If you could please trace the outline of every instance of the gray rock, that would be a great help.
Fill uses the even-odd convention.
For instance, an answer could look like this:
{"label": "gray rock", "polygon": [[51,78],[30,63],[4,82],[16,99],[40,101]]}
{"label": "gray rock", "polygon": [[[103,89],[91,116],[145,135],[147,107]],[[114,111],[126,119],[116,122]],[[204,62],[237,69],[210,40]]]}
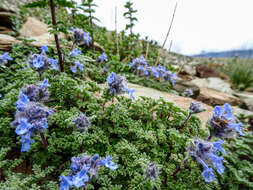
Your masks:
{"label": "gray rock", "polygon": [[33,0],[1,0],[0,3],[0,10],[10,11],[11,12],[15,12],[17,13],[19,9],[19,6],[22,6],[30,2],[35,1]]}
{"label": "gray rock", "polygon": [[253,111],[253,93],[245,92],[241,92],[243,93],[234,93],[234,95],[238,97],[244,102],[247,109],[251,111]]}
{"label": "gray rock", "polygon": [[253,111],[249,111],[235,106],[231,106],[233,113],[233,114],[238,115],[242,114],[246,116],[246,117],[251,116],[253,116]]}
{"label": "gray rock", "polygon": [[201,88],[208,88],[216,90],[220,92],[229,94],[233,94],[234,91],[231,89],[230,84],[219,78],[214,77],[210,77],[210,78],[203,79],[197,78],[191,81],[193,83],[197,86]]}
{"label": "gray rock", "polygon": [[190,97],[195,98],[199,95],[200,91],[200,88],[193,83],[189,81],[177,80],[176,85],[175,83],[174,89],[181,94],[185,92],[186,89],[191,89],[193,93],[194,94]]}

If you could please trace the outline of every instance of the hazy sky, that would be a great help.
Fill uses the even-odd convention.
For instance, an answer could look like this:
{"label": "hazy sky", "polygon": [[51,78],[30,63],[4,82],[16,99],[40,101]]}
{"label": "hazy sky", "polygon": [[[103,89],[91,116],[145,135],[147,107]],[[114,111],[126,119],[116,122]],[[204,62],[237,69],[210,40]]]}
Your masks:
{"label": "hazy sky", "polygon": [[[227,50],[239,48],[249,48],[253,47],[253,0],[131,0],[134,4],[134,8],[138,10],[136,17],[139,19],[134,28],[134,33],[140,33],[142,37],[148,36],[149,38],[157,41],[162,44],[168,29],[170,21],[172,17],[174,6],[177,1],[178,5],[171,33],[165,47],[169,48],[170,40],[173,40],[172,51],[188,54],[195,54],[203,51],[212,51]],[[110,30],[115,30],[115,6],[117,9],[118,31],[123,30],[127,21],[123,16],[125,10],[124,5],[127,0],[93,0],[99,6],[96,10],[96,16],[100,19],[101,23],[98,24]]]}

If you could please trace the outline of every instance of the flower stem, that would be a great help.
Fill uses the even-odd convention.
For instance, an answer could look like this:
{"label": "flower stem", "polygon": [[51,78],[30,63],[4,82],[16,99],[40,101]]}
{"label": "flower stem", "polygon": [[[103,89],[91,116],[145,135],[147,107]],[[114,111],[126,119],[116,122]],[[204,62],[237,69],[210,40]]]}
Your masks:
{"label": "flower stem", "polygon": [[[59,59],[59,63],[61,72],[64,72],[63,60],[61,50],[59,41],[58,36],[57,34],[54,34],[55,41],[57,50],[58,57]],[[52,21],[53,26],[56,27],[57,25],[56,20],[55,7],[54,0],[50,0],[50,6]]]}
{"label": "flower stem", "polygon": [[182,125],[181,128],[182,130],[186,125],[187,127],[188,122],[190,119],[192,115],[190,112],[188,116]]}
{"label": "flower stem", "polygon": [[41,140],[42,138],[42,143],[45,149],[47,149],[48,145],[47,139],[46,138],[43,132],[40,132]]}

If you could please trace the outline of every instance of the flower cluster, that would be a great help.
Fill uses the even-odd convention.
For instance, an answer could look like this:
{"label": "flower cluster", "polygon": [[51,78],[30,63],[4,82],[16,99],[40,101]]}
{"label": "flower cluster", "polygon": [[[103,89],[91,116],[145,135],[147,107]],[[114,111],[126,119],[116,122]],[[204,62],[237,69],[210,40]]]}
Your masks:
{"label": "flower cluster", "polygon": [[72,27],[71,26],[71,30],[72,30],[74,34],[73,35],[74,39],[74,43],[81,45],[86,44],[88,46],[90,45],[91,37],[88,35],[90,34],[81,29],[76,29]]}
{"label": "flower cluster", "polygon": [[85,114],[81,113],[79,113],[78,117],[73,121],[76,125],[77,130],[82,131],[80,132],[87,130],[89,128],[90,124],[89,119],[87,118]]}
{"label": "flower cluster", "polygon": [[185,90],[183,94],[187,97],[190,97],[194,95],[193,91],[191,90],[193,89],[188,88],[186,89]]}
{"label": "flower cluster", "polygon": [[158,176],[160,172],[156,165],[155,164],[151,162],[151,164],[150,162],[147,168],[146,175],[146,179],[150,179],[154,181]]}
{"label": "flower cluster", "polygon": [[99,63],[107,62],[108,60],[108,59],[105,53],[104,52],[99,56],[97,57],[96,62]]}
{"label": "flower cluster", "polygon": [[28,62],[31,68],[39,72],[42,72],[51,65],[52,68],[59,71],[58,60],[50,58],[47,57],[46,53],[48,50],[47,46],[42,46],[41,49],[41,53],[39,54],[34,54],[29,57],[29,61]]}
{"label": "flower cluster", "polygon": [[47,95],[46,90],[45,90],[49,85],[47,79],[41,83],[40,86],[35,86],[37,85],[31,86],[27,86],[23,88],[19,96],[19,100],[15,103],[17,111],[16,112],[15,119],[12,124],[16,128],[15,130],[16,134],[21,136],[21,138],[20,142],[22,143],[21,152],[24,152],[29,150],[30,148],[30,144],[34,142],[35,141],[30,138],[33,136],[38,132],[42,132],[44,130],[48,128],[47,121],[47,117],[53,114],[53,110],[50,109],[44,106],[37,102],[35,101],[39,101],[46,97]]}
{"label": "flower cluster", "polygon": [[133,100],[134,99],[133,94],[136,91],[133,89],[129,89],[127,86],[127,79],[124,77],[114,73],[113,71],[107,78],[107,82],[109,86],[109,93],[113,95],[117,95],[127,92],[130,94],[130,98]]}
{"label": "flower cluster", "polygon": [[232,111],[228,103],[227,103],[222,106],[215,106],[214,109],[212,118],[207,122],[212,128],[212,132],[214,136],[223,138],[227,138],[235,136],[236,134],[237,133],[243,136],[244,136],[244,134],[241,127],[242,123],[237,123],[236,120],[235,116],[233,116]]}
{"label": "flower cluster", "polygon": [[192,101],[189,108],[190,112],[194,114],[199,113],[205,111],[205,108],[204,110],[203,106],[201,102],[196,102],[196,103]]}
{"label": "flower cluster", "polygon": [[65,175],[60,176],[61,183],[60,186],[60,190],[69,190],[73,185],[77,188],[84,187],[86,182],[88,182],[90,179],[98,177],[98,173],[100,166],[104,166],[110,169],[111,170],[115,170],[119,167],[118,166],[114,164],[111,160],[110,156],[106,156],[106,158],[104,159],[99,159],[99,155],[95,154],[93,157],[89,156],[73,157],[71,159],[71,164],[70,169],[69,176],[63,176]]}
{"label": "flower cluster", "polygon": [[48,79],[45,79],[45,80],[37,85],[35,85],[33,84],[24,86],[21,90],[22,93],[27,96],[30,101],[37,102],[43,102],[47,100],[48,100],[49,96],[48,86],[49,88],[50,86],[49,82],[48,84]]}
{"label": "flower cluster", "polygon": [[188,154],[193,160],[198,162],[203,166],[204,170],[202,173],[202,175],[206,182],[212,182],[215,177],[212,166],[213,167],[214,167],[219,174],[225,173],[224,172],[225,168],[223,165],[223,157],[217,155],[219,150],[222,154],[226,154],[225,150],[222,147],[223,142],[224,141],[220,140],[217,142],[208,142],[201,139],[197,139],[192,141],[192,146],[190,146],[188,150]]}
{"label": "flower cluster", "polygon": [[160,65],[156,66],[149,67],[147,63],[146,62],[145,58],[142,56],[134,59],[129,65],[129,67],[134,69],[134,71],[136,74],[140,74],[146,76],[152,76],[152,77],[164,79],[166,81],[170,81],[170,82],[174,87],[175,81],[177,78],[177,74],[172,72],[168,70],[166,70],[166,68]]}
{"label": "flower cluster", "polygon": [[[76,73],[77,72],[77,68],[79,68],[80,71],[83,71],[83,65],[78,61],[74,61],[71,66],[70,68],[72,73]],[[70,52],[69,56],[72,57],[77,55],[81,55],[82,53],[81,51],[77,49],[74,49]]]}
{"label": "flower cluster", "polygon": [[8,54],[8,52],[6,52],[2,55],[0,55],[0,65],[3,65],[8,62],[9,59],[9,61],[13,60]]}

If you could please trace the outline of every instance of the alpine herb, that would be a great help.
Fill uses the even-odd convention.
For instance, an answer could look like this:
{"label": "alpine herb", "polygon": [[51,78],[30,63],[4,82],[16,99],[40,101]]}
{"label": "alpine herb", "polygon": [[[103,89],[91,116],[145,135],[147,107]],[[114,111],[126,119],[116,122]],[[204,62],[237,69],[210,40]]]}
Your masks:
{"label": "alpine herb", "polygon": [[157,167],[154,163],[149,163],[148,167],[147,168],[146,175],[146,179],[149,179],[155,181],[159,174],[160,173],[158,168]]}
{"label": "alpine herb", "polygon": [[208,142],[201,139],[196,139],[192,141],[192,145],[188,148],[188,155],[195,161],[199,162],[203,167],[204,171],[202,172],[202,176],[205,180],[205,182],[211,182],[214,180],[215,176],[213,170],[214,167],[219,174],[223,174],[225,170],[225,168],[223,165],[223,157],[217,155],[218,151],[222,153],[222,154],[226,154],[225,150],[222,147],[223,142],[224,141],[220,140],[217,142]]}
{"label": "alpine herb", "polygon": [[82,131],[80,132],[87,130],[89,128],[90,124],[89,120],[86,116],[85,114],[81,113],[80,112],[78,116],[73,122],[75,123],[77,130]]}
{"label": "alpine herb", "polygon": [[212,127],[211,131],[211,135],[218,137],[225,138],[227,138],[234,137],[237,133],[242,136],[246,135],[242,132],[242,123],[239,122],[238,124],[236,121],[236,117],[232,114],[232,110],[229,105],[228,103],[227,103],[222,106],[215,106],[213,111],[213,115],[211,119],[209,119],[207,123]]}
{"label": "alpine herb", "polygon": [[81,29],[76,29],[72,27],[71,26],[71,30],[72,30],[74,34],[73,35],[74,39],[74,43],[80,45],[86,44],[86,46],[89,46],[90,45],[91,37],[88,35],[90,34]]}
{"label": "alpine herb", "polygon": [[[73,186],[77,187],[75,188],[85,187],[85,183],[86,183],[91,179],[96,178],[98,177],[98,173],[100,166],[104,166],[110,169],[111,170],[115,170],[119,167],[118,166],[114,164],[111,160],[110,156],[106,156],[106,158],[104,159],[99,159],[99,156],[100,155],[96,154],[92,157],[87,155],[79,157],[72,157],[71,160],[71,164],[70,169],[69,176],[63,176],[65,175],[60,176],[61,183],[60,186],[60,190],[68,190]],[[87,173],[88,174],[90,175],[88,177]]]}

